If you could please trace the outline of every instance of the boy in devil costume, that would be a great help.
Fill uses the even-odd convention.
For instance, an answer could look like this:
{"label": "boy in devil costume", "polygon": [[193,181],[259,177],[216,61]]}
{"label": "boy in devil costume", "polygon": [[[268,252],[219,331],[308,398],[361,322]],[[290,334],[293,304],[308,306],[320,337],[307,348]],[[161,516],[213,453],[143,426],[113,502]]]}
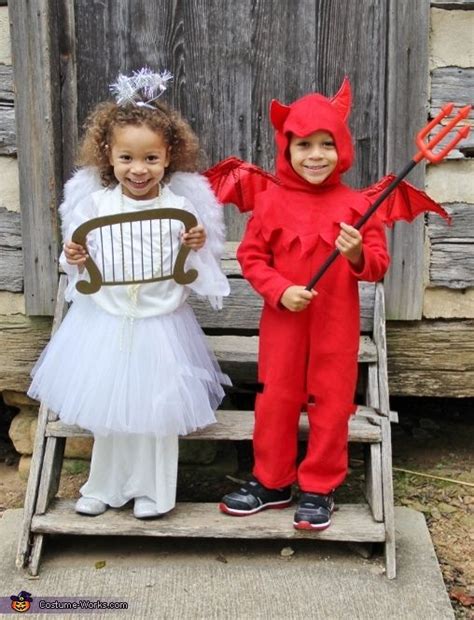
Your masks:
{"label": "boy in devil costume", "polygon": [[[353,399],[356,385],[359,336],[358,280],[377,281],[383,278],[389,263],[384,230],[377,215],[366,223],[360,232],[351,226],[370,206],[369,198],[343,184],[340,177],[353,163],[352,138],[346,123],[351,103],[350,85],[346,79],[337,95],[330,100],[319,94],[309,94],[287,107],[274,100],[271,106],[271,121],[276,131],[278,184],[256,196],[255,206],[237,255],[245,277],[265,300],[260,327],[259,378],[264,390],[256,398],[254,437],[254,478],[239,490],[225,496],[220,505],[221,512],[238,516],[253,514],[263,509],[288,507],[292,500],[291,485],[297,480],[301,493],[294,519],[296,529],[323,529],[329,526],[334,505],[333,492],[344,480],[347,470],[348,419],[355,410]],[[305,285],[335,245],[346,260],[338,260],[322,279],[317,292],[305,290]],[[310,429],[306,455],[300,465],[296,465],[299,416],[304,403],[307,409]]]}

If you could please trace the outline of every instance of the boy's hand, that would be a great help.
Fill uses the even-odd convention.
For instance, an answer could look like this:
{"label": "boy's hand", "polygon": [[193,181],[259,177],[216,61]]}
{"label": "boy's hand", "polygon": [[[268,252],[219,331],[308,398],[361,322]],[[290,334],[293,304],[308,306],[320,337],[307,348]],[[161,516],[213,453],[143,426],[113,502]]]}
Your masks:
{"label": "boy's hand", "polygon": [[69,242],[64,243],[63,248],[67,263],[71,265],[83,266],[88,256],[86,248],[78,244],[71,241],[67,241]]}
{"label": "boy's hand", "polygon": [[190,229],[188,233],[183,233],[182,237],[182,241],[184,245],[196,251],[202,248],[206,241],[206,233],[204,228],[201,224]]}
{"label": "boy's hand", "polygon": [[317,294],[315,290],[307,291],[304,286],[299,286],[295,285],[287,288],[284,292],[280,300],[280,302],[284,307],[293,312],[299,312],[307,308],[312,300]]}
{"label": "boy's hand", "polygon": [[362,237],[359,231],[353,227],[343,222],[340,222],[341,231],[335,242],[336,247],[344,257],[348,259],[352,264],[356,266],[360,264],[362,260]]}

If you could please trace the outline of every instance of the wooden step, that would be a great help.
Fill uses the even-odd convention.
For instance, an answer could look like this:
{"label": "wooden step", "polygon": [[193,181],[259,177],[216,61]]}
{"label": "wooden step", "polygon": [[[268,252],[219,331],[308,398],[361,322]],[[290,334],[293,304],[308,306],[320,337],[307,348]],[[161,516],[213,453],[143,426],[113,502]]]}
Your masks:
{"label": "wooden step", "polygon": [[[217,312],[212,309],[206,299],[194,294],[190,295],[188,301],[195,313],[200,324],[203,329],[221,329],[229,333],[251,332],[256,333],[258,329],[263,303],[263,299],[258,295],[247,281],[241,278],[229,278],[231,291],[229,296],[224,298],[222,310]],[[375,287],[374,283],[359,283],[360,299],[360,331],[366,333],[372,332],[374,311]]]}
{"label": "wooden step", "polygon": [[[229,278],[229,283],[231,287],[231,294],[223,300],[223,309],[219,312],[213,311],[206,300],[194,294],[189,297],[189,302],[196,314],[201,325],[205,329],[225,329],[228,333],[232,330],[257,331],[258,329],[263,300],[242,276],[240,265],[236,259],[236,252],[239,242],[226,242],[225,249],[221,264],[223,271]],[[360,331],[365,332],[371,332],[373,328],[373,323],[375,292],[375,283],[359,282],[360,308]]]}
{"label": "wooden step", "polygon": [[362,504],[351,504],[341,505],[333,515],[331,527],[321,532],[296,531],[292,526],[294,507],[281,510],[267,510],[249,517],[232,517],[220,513],[216,503],[178,503],[175,509],[160,519],[150,520],[139,520],[133,517],[131,506],[119,509],[110,509],[103,514],[95,517],[82,516],[74,512],[74,500],[54,499],[47,514],[33,516],[32,529],[33,533],[73,535],[113,535],[171,537],[269,539],[301,539],[305,538],[323,540],[363,542],[383,542],[385,538],[384,524],[373,521],[368,505]]}
{"label": "wooden step", "polygon": [[[259,336],[249,336],[225,335],[223,336],[207,336],[208,345],[214,352],[218,360],[222,364],[232,365],[247,364],[256,364],[258,351]],[[375,363],[377,360],[377,351],[376,346],[372,338],[366,335],[361,335],[360,337],[358,358],[360,363]]]}
{"label": "wooden step", "polygon": [[[231,440],[248,440],[252,438],[254,416],[252,411],[220,410],[216,412],[218,423],[188,435],[182,439]],[[379,443],[381,439],[381,430],[377,422],[376,414],[373,409],[360,406],[357,411],[357,415],[352,417],[349,424],[349,441],[363,443]],[[47,423],[46,436],[66,437],[90,436],[90,432],[75,426],[66,425],[61,420]],[[300,439],[307,439],[309,431],[309,426],[306,414],[302,414],[300,422]]]}

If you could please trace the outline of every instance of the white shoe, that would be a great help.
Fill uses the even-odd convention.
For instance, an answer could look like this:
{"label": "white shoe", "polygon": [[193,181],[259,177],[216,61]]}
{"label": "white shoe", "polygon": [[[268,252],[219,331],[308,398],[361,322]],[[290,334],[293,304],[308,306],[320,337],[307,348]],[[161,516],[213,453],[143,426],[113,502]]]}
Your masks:
{"label": "white shoe", "polygon": [[157,517],[161,517],[163,513],[158,512],[154,501],[147,497],[140,497],[134,499],[134,505],[133,514],[135,518],[141,519]]}
{"label": "white shoe", "polygon": [[82,497],[77,500],[75,507],[75,511],[81,514],[92,516],[96,516],[101,514],[105,512],[108,507],[105,503],[98,499],[90,497]]}

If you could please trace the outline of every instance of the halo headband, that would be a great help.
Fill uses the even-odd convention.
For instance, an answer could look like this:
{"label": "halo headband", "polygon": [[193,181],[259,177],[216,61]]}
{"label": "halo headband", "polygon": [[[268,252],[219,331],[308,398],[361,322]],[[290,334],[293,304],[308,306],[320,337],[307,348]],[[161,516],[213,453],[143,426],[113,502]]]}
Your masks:
{"label": "halo headband", "polygon": [[129,104],[139,107],[146,107],[156,109],[149,104],[156,100],[164,93],[167,88],[167,82],[173,78],[172,74],[166,70],[160,73],[155,73],[150,69],[146,67],[136,71],[130,76],[119,74],[116,82],[112,83],[109,87],[110,91],[115,98],[116,102],[119,106],[125,106]]}

